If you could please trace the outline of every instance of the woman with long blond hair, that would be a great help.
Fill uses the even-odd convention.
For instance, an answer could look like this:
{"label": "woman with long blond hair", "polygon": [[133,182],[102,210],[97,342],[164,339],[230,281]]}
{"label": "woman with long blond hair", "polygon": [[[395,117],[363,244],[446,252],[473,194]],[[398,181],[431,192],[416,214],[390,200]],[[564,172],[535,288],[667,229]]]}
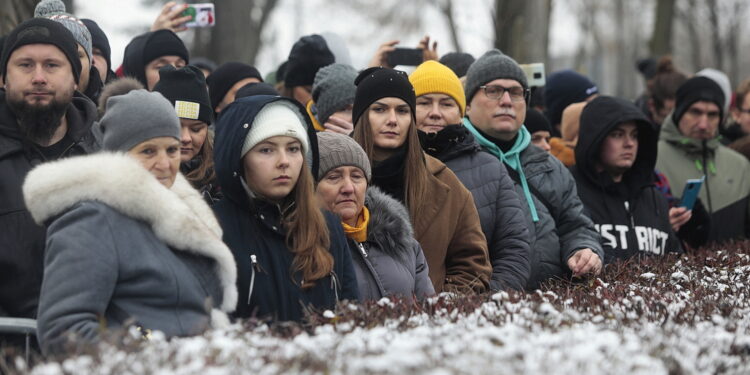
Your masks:
{"label": "woman with long blond hair", "polygon": [[298,321],[303,319],[307,310],[333,309],[339,300],[356,300],[358,296],[356,280],[345,236],[339,220],[332,213],[324,213],[319,209],[315,199],[313,176],[309,164],[317,170],[317,143],[314,131],[301,105],[288,98],[269,96],[254,96],[237,100],[224,109],[217,126],[215,164],[217,175],[225,197],[213,206],[224,232],[224,240],[234,254],[238,267],[238,287],[239,297],[236,316]]}
{"label": "woman with long blond hair", "polygon": [[414,90],[405,72],[387,68],[370,68],[360,73],[356,80],[357,90],[353,107],[353,118],[355,125],[353,137],[364,149],[373,166],[371,183],[404,204],[408,210],[417,240],[421,245],[429,266],[429,272],[435,291],[482,292],[488,288],[491,271],[486,240],[481,228],[478,214],[471,194],[443,163],[423,152],[416,132],[415,105],[416,100]]}

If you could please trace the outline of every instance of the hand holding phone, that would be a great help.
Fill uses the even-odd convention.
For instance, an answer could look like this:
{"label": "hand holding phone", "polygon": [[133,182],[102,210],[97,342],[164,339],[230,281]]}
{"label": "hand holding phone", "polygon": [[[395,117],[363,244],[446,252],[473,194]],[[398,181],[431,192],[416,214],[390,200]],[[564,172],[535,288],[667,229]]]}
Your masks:
{"label": "hand holding phone", "polygon": [[679,203],[678,207],[684,207],[691,211],[698,196],[703,183],[705,179],[704,175],[701,179],[690,179],[686,181],[686,184],[684,189],[682,198]]}
{"label": "hand holding phone", "polygon": [[215,25],[215,11],[213,3],[193,3],[195,4],[180,5],[176,5],[174,9],[185,7],[180,14],[181,17],[191,17],[189,21],[185,22],[182,26],[187,28],[206,27],[211,27]]}

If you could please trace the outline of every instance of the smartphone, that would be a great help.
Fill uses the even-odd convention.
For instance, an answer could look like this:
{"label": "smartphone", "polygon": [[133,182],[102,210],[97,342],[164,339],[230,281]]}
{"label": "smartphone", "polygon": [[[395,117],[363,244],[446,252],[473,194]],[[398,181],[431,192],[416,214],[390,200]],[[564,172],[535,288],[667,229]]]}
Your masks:
{"label": "smartphone", "polygon": [[687,180],[686,184],[684,189],[682,198],[678,206],[687,208],[688,210],[692,210],[696,200],[698,196],[703,183],[705,179],[704,175],[701,179],[691,179]]}
{"label": "smartphone", "polygon": [[529,87],[541,87],[545,86],[546,82],[545,67],[544,63],[532,63],[530,64],[520,64],[520,66],[525,73],[527,78]]}
{"label": "smartphone", "polygon": [[410,66],[416,66],[420,65],[423,61],[423,50],[415,48],[396,48],[395,50],[388,53],[387,60],[388,64],[392,67],[395,67],[399,65]]}
{"label": "smartphone", "polygon": [[196,3],[194,4],[189,4],[180,15],[181,17],[188,16],[192,16],[192,19],[183,25],[189,28],[210,27],[214,26],[216,21],[215,16],[214,3]]}

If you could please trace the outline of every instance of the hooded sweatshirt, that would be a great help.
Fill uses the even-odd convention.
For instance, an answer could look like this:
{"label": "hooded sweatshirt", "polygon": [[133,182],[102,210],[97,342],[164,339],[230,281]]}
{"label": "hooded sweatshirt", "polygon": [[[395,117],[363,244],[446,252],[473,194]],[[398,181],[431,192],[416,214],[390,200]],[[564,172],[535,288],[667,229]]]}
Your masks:
{"label": "hooded sweatshirt", "polygon": [[718,138],[707,140],[697,140],[682,135],[673,119],[673,115],[668,115],[662,125],[658,145],[658,157],[656,167],[668,177],[674,197],[681,197],[687,180],[699,178],[706,175],[699,197],[710,214],[711,223],[708,241],[711,242],[748,237],[750,226],[748,219],[750,208],[750,162],[742,155],[721,144]]}
{"label": "hooded sweatshirt", "polygon": [[[599,97],[588,105],[582,114],[579,140],[575,150],[576,164],[571,170],[577,184],[579,195],[589,215],[602,237],[606,264],[618,259],[626,259],[638,255],[663,255],[667,252],[682,252],[682,247],[669,222],[669,208],[666,198],[655,187],[653,183],[654,166],[656,162],[657,132],[640,110],[632,104],[621,99],[610,97]],[[602,143],[608,135],[617,125],[634,120],[638,128],[638,148],[634,164],[623,176],[621,182],[616,183],[607,171],[597,171],[596,165],[599,158]]]}

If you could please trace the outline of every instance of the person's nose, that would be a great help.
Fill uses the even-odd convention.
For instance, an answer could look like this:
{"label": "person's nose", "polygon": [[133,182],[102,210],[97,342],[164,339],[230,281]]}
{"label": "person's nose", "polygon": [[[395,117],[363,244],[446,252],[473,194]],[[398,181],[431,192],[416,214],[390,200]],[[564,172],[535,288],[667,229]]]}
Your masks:
{"label": "person's nose", "polygon": [[190,136],[190,131],[188,128],[184,127],[181,131],[181,139],[180,139],[182,144],[187,146],[188,145],[192,142],[192,140]]}
{"label": "person's nose", "polygon": [[45,84],[47,83],[47,76],[45,72],[44,71],[42,64],[37,64],[34,69],[32,73],[32,82],[34,85]]}

